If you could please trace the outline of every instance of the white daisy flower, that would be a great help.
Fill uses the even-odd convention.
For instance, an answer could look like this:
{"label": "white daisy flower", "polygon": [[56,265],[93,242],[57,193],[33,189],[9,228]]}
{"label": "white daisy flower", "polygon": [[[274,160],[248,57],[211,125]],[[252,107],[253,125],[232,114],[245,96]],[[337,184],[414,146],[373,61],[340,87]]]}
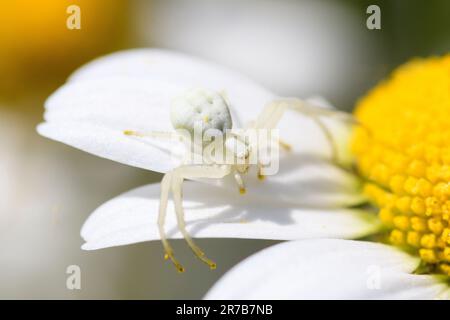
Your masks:
{"label": "white daisy flower", "polygon": [[[224,179],[201,179],[204,175],[192,179],[207,183],[185,182],[183,205],[186,211],[185,227],[178,211],[176,220],[172,202],[168,203],[165,227],[167,238],[178,238],[182,236],[189,241],[188,232],[194,237],[227,237],[265,239],[354,238],[363,237],[378,231],[380,226],[373,214],[354,207],[367,200],[360,191],[361,181],[347,168],[352,159],[347,149],[349,124],[326,116],[340,113],[327,110],[322,98],[299,103],[307,109],[309,115],[287,110],[278,125],[281,139],[291,148],[291,152],[282,152],[279,172],[264,181],[258,181],[255,165],[242,178],[228,174]],[[170,173],[183,164],[181,158],[172,156],[183,146],[178,140],[166,139],[153,135],[145,136],[147,132],[174,132],[170,114],[172,100],[191,88],[204,88],[211,92],[219,93],[230,113],[234,128],[243,128],[256,121],[266,105],[281,99],[275,94],[240,75],[216,65],[181,54],[157,49],[140,49],[116,53],[96,60],[83,67],[72,75],[67,82],[46,101],[45,122],[39,125],[38,132],[42,135],[99,156],[133,166],[162,173]],[[86,242],[82,248],[90,250],[159,239],[163,235],[160,221],[158,229],[158,209],[161,213],[160,199],[161,185],[154,184],[130,191],[100,206],[87,220],[82,230],[82,235]],[[197,256],[212,267],[216,266],[192,243],[188,243]],[[172,260],[181,272],[182,268],[174,258],[170,246],[165,244],[166,256]],[[167,198],[165,188],[180,189],[173,181],[162,187],[163,198]],[[236,180],[242,189],[244,181],[247,193],[244,197],[236,192]],[[311,110],[319,110],[320,123],[311,118]],[[340,167],[329,160],[334,156],[339,156]],[[330,147],[329,136],[333,137],[334,149]],[[325,108],[312,109],[311,105],[320,105]],[[180,198],[181,193],[174,192],[175,197]]]}

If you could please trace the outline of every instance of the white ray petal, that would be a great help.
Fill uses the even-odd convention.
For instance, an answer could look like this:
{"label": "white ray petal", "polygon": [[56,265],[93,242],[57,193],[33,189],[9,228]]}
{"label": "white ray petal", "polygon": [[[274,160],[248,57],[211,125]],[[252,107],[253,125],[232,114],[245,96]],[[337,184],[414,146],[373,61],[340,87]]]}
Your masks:
{"label": "white ray petal", "polygon": [[[70,81],[84,81],[88,79],[101,79],[118,76],[135,77],[140,79],[145,78],[153,78],[188,87],[204,87],[223,92],[231,106],[235,127],[241,128],[256,118],[266,104],[275,98],[275,94],[240,74],[218,65],[184,54],[161,49],[135,49],[115,53],[97,59],[81,68],[71,76]],[[280,122],[281,137],[298,151],[305,151],[329,156],[331,151],[323,134],[314,122],[304,116],[289,110]],[[348,155],[345,151],[347,145],[342,142],[348,138],[348,126],[328,118],[327,125],[330,126],[338,142],[344,162],[348,162]],[[309,100],[320,107],[331,108],[331,104],[321,97],[317,96]]]}
{"label": "white ray petal", "polygon": [[242,75],[219,65],[196,58],[189,55],[162,49],[134,49],[114,53],[97,59],[83,66],[70,77],[69,81],[78,82],[93,79],[103,79],[111,77],[132,77],[140,79],[151,78],[158,79],[189,88],[196,87],[202,87],[223,93],[231,105],[233,116],[239,118],[235,123],[242,128],[246,122],[254,120],[261,108],[275,97],[273,93]]}
{"label": "white ray petal", "polygon": [[[290,152],[286,153],[282,152],[278,171],[276,174],[267,176],[264,181],[257,179],[257,172],[255,167],[252,167],[248,173],[244,177],[246,188],[248,195],[255,195],[289,203],[304,207],[327,208],[340,208],[360,205],[367,201],[361,189],[362,187],[361,180],[352,172],[337,166],[329,161],[311,154]],[[236,182],[232,176],[228,176],[220,180],[208,179],[199,179],[200,181],[230,189],[231,190],[236,190]]]}
{"label": "white ray petal", "polygon": [[133,166],[158,172],[167,172],[179,166],[181,162],[184,146],[178,142],[160,141],[153,139],[146,139],[131,137],[124,135],[122,131],[95,124],[74,121],[70,122],[66,121],[60,121],[58,122],[48,122],[40,124],[37,129],[41,135],[72,146],[92,154],[108,159]]}
{"label": "white ray petal", "polygon": [[[247,196],[239,195],[237,191],[233,192],[204,184],[193,182],[186,182],[184,186],[184,204],[188,229],[194,237],[254,238],[259,239],[299,239],[321,237],[352,238],[364,236],[374,232],[378,227],[375,216],[360,210],[341,209],[337,210],[325,209],[304,209],[265,197]],[[82,249],[91,250],[152,240],[158,240],[157,219],[159,203],[159,184],[154,184],[136,189],[111,200],[99,207],[88,219],[83,226],[81,234],[86,242]],[[170,238],[181,238],[177,228],[172,203],[170,203],[168,210],[168,216],[166,229]]]}
{"label": "white ray petal", "polygon": [[234,267],[220,279],[206,295],[206,299],[430,299],[449,298],[449,286],[436,276],[411,274],[419,265],[419,259],[409,255],[391,246],[368,242],[330,239],[316,239],[283,243],[273,246],[251,256]]}
{"label": "white ray petal", "polygon": [[172,98],[187,88],[165,82],[158,79],[142,79],[110,77],[106,79],[95,79],[87,81],[66,84],[60,88],[48,98],[45,104],[45,120],[49,122],[68,121],[79,121],[85,123],[90,123],[120,130],[130,129],[135,130],[173,130],[170,120],[170,106]]}
{"label": "white ray petal", "polygon": [[158,172],[166,172],[180,165],[181,154],[186,150],[180,142],[164,139],[140,138],[124,135],[123,130],[133,130],[145,132],[154,131],[173,131],[170,121],[169,110],[171,97],[184,88],[153,79],[107,78],[66,84],[54,93],[46,102],[45,122],[38,127],[38,132],[44,136],[62,142],[98,156],[126,164]]}
{"label": "white ray petal", "polygon": [[[41,126],[39,130],[45,136],[74,146],[102,157],[156,171],[167,170],[177,165],[176,161],[170,164],[154,162],[158,159],[166,159],[167,155],[161,153],[155,145],[164,145],[167,150],[179,148],[168,141],[156,142],[150,139],[140,145],[148,150],[138,150],[138,144],[129,137],[119,137],[122,130],[152,131],[157,130],[169,131],[173,129],[170,121],[169,110],[172,99],[186,89],[198,86],[204,86],[217,91],[224,91],[231,108],[235,128],[242,128],[244,124],[256,119],[266,103],[274,98],[273,94],[243,76],[216,65],[185,55],[164,50],[152,49],[138,49],[115,53],[98,59],[83,67],[72,76],[70,81],[58,90],[47,100],[45,118],[49,124]],[[302,115],[288,112],[280,124],[280,137],[291,145],[296,152],[313,154],[324,157],[330,157],[331,149],[324,135],[314,122]],[[341,129],[346,125],[338,124],[330,119],[329,123],[339,145],[345,145],[348,137]],[[119,138],[118,144],[125,149],[121,152],[114,144],[113,136]],[[146,162],[141,156],[150,152],[156,153]],[[70,122],[70,134],[63,129]],[[89,132],[81,132],[88,125],[92,125]],[[106,132],[112,132],[111,138],[105,138]]]}

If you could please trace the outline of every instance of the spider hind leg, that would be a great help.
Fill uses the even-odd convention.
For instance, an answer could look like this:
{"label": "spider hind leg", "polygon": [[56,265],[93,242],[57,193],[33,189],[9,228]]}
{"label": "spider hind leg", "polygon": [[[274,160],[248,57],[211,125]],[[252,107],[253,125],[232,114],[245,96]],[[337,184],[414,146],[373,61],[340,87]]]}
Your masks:
{"label": "spider hind leg", "polygon": [[[344,112],[316,107],[305,101],[298,99],[292,99],[288,98],[273,102],[266,107],[254,123],[252,127],[259,128],[272,129],[277,125],[286,110],[290,109],[310,117],[317,125],[323,133],[330,147],[331,153],[331,160],[335,163],[339,163],[339,154],[336,141],[327,125],[321,119],[322,116],[338,119],[353,124],[358,124],[356,120],[351,115]],[[291,146],[284,142],[280,141],[280,146],[289,152]]]}

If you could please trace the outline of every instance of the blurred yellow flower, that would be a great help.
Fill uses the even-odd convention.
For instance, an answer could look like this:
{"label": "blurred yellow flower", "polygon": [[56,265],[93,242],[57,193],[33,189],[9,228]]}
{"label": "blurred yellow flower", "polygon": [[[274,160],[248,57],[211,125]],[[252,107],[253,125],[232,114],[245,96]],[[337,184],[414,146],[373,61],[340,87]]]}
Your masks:
{"label": "blurred yellow flower", "polygon": [[[127,3],[123,0],[42,0],[38,1],[28,0],[3,1],[0,16],[2,23],[0,30],[0,85],[6,92],[19,86],[25,87],[23,80],[31,79],[41,81],[48,81],[54,74],[65,75],[78,65],[95,56],[116,48],[121,39],[125,29],[125,16]],[[74,4],[79,6],[81,10],[81,30],[69,30],[66,26],[66,20],[71,15],[67,13],[67,7]]]}

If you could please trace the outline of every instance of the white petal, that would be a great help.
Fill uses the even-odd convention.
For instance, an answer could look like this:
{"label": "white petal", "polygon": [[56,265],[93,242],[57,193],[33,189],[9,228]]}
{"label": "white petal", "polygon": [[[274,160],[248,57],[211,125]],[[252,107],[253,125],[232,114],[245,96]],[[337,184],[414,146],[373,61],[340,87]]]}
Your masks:
{"label": "white petal", "polygon": [[[256,167],[252,167],[248,173],[244,177],[247,193],[250,195],[255,195],[289,203],[304,207],[325,208],[339,208],[359,205],[366,202],[366,198],[361,191],[361,181],[355,174],[339,167],[327,160],[310,154],[306,154],[291,152],[281,154],[279,169],[277,173],[266,177],[264,181],[257,179]],[[219,180],[209,179],[201,179],[200,181],[220,186],[225,187],[231,190],[236,190],[236,182],[231,175]]]}
{"label": "white petal", "polygon": [[[144,78],[153,78],[188,87],[202,87],[224,92],[231,106],[235,127],[241,128],[250,122],[255,120],[266,104],[275,98],[274,94],[242,75],[215,64],[185,54],[159,49],[135,49],[115,53],[97,59],[81,68],[71,76],[70,81],[85,81],[89,79],[102,79],[114,76]],[[312,120],[307,117],[294,112],[288,111],[279,124],[280,136],[297,151],[313,153],[323,156],[329,156],[331,151],[323,133]],[[344,164],[349,162],[348,153],[343,151],[347,149],[346,143],[348,136],[348,126],[326,118],[325,121],[335,135]],[[307,100],[321,107],[330,108],[331,104],[323,98],[317,96]]]}
{"label": "white petal", "polygon": [[[194,182],[186,182],[184,186],[184,207],[186,211],[187,228],[194,237],[254,238],[259,239],[300,239],[320,237],[352,238],[364,236],[374,232],[378,227],[375,216],[358,210],[343,209],[339,210],[302,209],[298,207],[263,197],[241,196],[237,191],[231,192],[227,190]],[[82,229],[81,234],[86,242],[82,249],[91,250],[151,240],[158,240],[157,220],[159,201],[159,184],[154,184],[136,189],[109,201],[98,208],[88,219]],[[168,209],[166,228],[169,237],[174,238],[182,237],[177,229],[172,203],[170,201]]]}
{"label": "white petal", "polygon": [[[224,90],[231,106],[235,128],[241,128],[245,124],[255,119],[266,103],[274,98],[273,94],[241,76],[218,66],[181,54],[163,50],[151,49],[141,49],[116,53],[96,60],[83,67],[73,75],[70,81],[57,91],[47,100],[45,118],[49,124],[41,126],[39,130],[45,136],[65,143],[105,158],[151,170],[164,172],[178,165],[179,161],[160,163],[157,159],[167,159],[167,152],[181,147],[169,141],[157,141],[153,139],[147,139],[140,144],[143,150],[139,150],[138,140],[130,137],[120,137],[122,130],[137,130],[146,131],[159,130],[168,131],[172,130],[169,114],[171,100],[181,92],[190,87],[203,86],[219,91]],[[289,111],[279,125],[281,138],[290,144],[296,152],[314,154],[323,157],[329,157],[331,149],[324,135],[314,122],[304,116]],[[344,126],[326,118],[339,145],[346,145],[348,136],[341,133]],[[70,132],[63,131],[66,126],[70,128]],[[153,153],[151,157],[143,158],[149,154]],[[319,100],[318,105],[325,104]],[[162,144],[164,152],[159,149]]]}
{"label": "white petal", "polygon": [[242,128],[246,122],[254,120],[262,107],[274,98],[274,94],[242,75],[215,64],[184,54],[161,49],[135,49],[115,53],[97,59],[81,68],[71,76],[70,81],[85,81],[91,79],[103,79],[111,77],[134,77],[140,79],[151,78],[163,80],[167,82],[180,85],[188,88],[197,87],[202,87],[224,93],[231,105],[233,116],[239,118],[235,123]]}
{"label": "white petal", "polygon": [[253,255],[234,267],[220,279],[206,295],[206,299],[431,299],[448,297],[449,286],[433,276],[411,274],[419,264],[419,259],[411,256],[391,246],[374,243],[344,240],[317,239],[301,241],[288,242],[273,246]]}
{"label": "white petal", "polygon": [[47,100],[45,118],[47,122],[38,126],[38,132],[44,136],[67,144],[102,157],[130,165],[164,173],[180,165],[180,157],[176,157],[184,147],[178,142],[166,139],[162,140],[147,138],[138,138],[124,135],[123,130],[152,131],[173,131],[169,116],[169,106],[173,95],[183,89],[155,79],[109,78],[67,84],[58,90]]}
{"label": "white petal", "polygon": [[307,98],[306,101],[318,107],[326,109],[335,109],[335,107],[327,100],[323,97],[318,95],[314,95]]}
{"label": "white petal", "polygon": [[87,81],[66,84],[60,88],[48,98],[45,104],[46,111],[44,117],[47,122],[70,121],[79,121],[85,123],[92,123],[120,130],[130,129],[135,130],[173,130],[170,120],[169,111],[171,100],[181,91],[186,88],[155,79],[142,79],[110,77],[106,79],[95,79]]}
{"label": "white petal", "polygon": [[[331,148],[323,132],[319,129],[315,123],[309,123],[310,126],[313,125],[315,129],[308,130],[308,128],[295,126],[294,120],[290,119],[290,117],[286,117],[286,120],[283,119],[279,126],[281,128],[285,128],[291,132],[287,132],[283,135],[290,137],[305,136],[300,143],[296,141],[288,140],[296,146],[298,151],[300,145],[301,150],[324,156],[331,157]],[[322,117],[321,119],[331,133],[333,137],[339,159],[338,160],[340,164],[350,168],[354,161],[354,157],[350,149],[350,141],[354,125],[328,117]],[[311,104],[319,108],[337,110],[328,100],[323,97],[318,95],[307,97],[306,101]],[[311,131],[315,130],[315,134]]]}
{"label": "white petal", "polygon": [[179,149],[185,146],[175,142],[168,142],[162,143],[158,141],[141,139],[125,136],[120,130],[116,130],[100,125],[75,121],[61,121],[57,122],[48,122],[40,124],[37,129],[41,135],[61,142],[102,157],[137,167],[159,172],[167,172],[180,165],[180,157],[175,157],[179,153]]}

